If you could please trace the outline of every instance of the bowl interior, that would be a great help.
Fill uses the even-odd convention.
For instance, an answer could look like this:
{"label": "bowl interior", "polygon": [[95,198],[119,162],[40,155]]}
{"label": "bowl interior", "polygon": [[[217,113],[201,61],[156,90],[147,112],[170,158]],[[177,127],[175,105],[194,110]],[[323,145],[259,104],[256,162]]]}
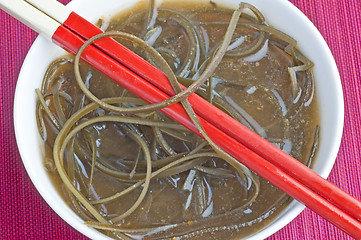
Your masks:
{"label": "bowl interior", "polygon": [[[300,50],[316,64],[314,69],[321,120],[320,144],[317,157],[313,169],[326,179],[336,158],[341,139],[343,124],[343,99],[341,85],[336,65],[326,43],[315,27],[299,10],[286,0],[247,0],[246,2],[253,4],[266,16],[267,22],[298,40]],[[59,216],[80,232],[93,239],[110,239],[94,230],[85,226],[82,221],[67,205],[62,199],[52,184],[42,164],[43,153],[40,146],[41,142],[37,131],[35,115],[36,100],[35,89],[40,87],[43,75],[51,61],[66,52],[44,38],[39,37],[32,46],[25,60],[18,80],[15,97],[14,114],[14,121],[16,137],[20,153],[27,172],[40,194]],[[67,6],[94,23],[100,17],[108,18],[115,13],[133,6],[139,0],[105,0],[101,1],[95,0],[74,0]],[[299,214],[305,207],[294,200],[273,223],[268,227],[250,237],[249,239],[262,239],[269,236],[287,224]],[[226,5],[236,8],[238,4],[232,0],[213,0],[219,4]]]}

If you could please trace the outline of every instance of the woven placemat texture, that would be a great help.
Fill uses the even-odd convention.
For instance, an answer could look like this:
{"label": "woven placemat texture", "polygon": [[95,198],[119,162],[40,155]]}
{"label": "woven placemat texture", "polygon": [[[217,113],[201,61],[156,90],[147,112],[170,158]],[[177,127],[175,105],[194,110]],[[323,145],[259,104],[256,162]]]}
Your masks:
{"label": "woven placemat texture", "polygon": [[[25,170],[18,152],[14,134],[13,117],[13,100],[18,75],[23,61],[29,49],[37,34],[0,10],[0,75],[0,150],[0,239],[12,240],[27,239],[87,239],[71,227],[56,215],[40,196],[31,182]],[[345,122],[343,139],[336,163],[328,179],[348,192],[360,199],[361,193],[360,189],[361,169],[360,159],[361,136],[361,98],[360,94],[361,88],[361,0],[291,0],[317,27],[327,42],[334,56],[341,75],[345,101]],[[297,218],[284,228],[269,238],[270,240],[289,239],[301,240],[308,239],[353,239],[311,211],[306,209]],[[63,4],[70,0],[62,0]]]}

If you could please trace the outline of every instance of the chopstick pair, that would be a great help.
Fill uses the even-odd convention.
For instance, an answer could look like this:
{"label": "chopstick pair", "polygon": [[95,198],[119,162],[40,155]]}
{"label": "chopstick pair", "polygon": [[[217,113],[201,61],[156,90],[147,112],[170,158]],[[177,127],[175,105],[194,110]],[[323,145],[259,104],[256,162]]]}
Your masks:
{"label": "chopstick pair", "polygon": [[[361,239],[361,202],[331,183],[324,179],[312,170],[262,138],[196,94],[191,94],[188,99],[209,137],[224,150],[262,177],[311,209],[357,239]],[[82,55],[83,60],[128,90],[149,103],[156,103],[167,99],[175,94],[166,76],[159,70],[111,38],[97,41],[87,48]],[[86,40],[102,32],[101,30],[55,0],[0,0],[0,4],[3,9],[19,19],[29,26],[74,55]],[[187,115],[181,104],[177,103],[161,110],[167,115],[199,135],[199,132]]]}

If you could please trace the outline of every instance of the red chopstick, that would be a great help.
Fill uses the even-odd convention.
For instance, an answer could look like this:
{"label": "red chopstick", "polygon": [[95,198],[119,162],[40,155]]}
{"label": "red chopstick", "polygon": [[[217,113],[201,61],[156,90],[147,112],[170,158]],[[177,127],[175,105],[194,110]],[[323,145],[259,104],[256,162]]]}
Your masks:
{"label": "red chopstick", "polygon": [[[333,223],[354,237],[361,238],[361,223],[351,216],[293,178],[283,170],[269,162],[251,150],[210,123],[202,117],[198,116],[202,125],[211,139],[224,150],[254,171],[288,194]],[[144,100],[150,103],[154,103],[162,101],[170,97],[148,82],[143,80],[141,85],[142,78],[130,71],[126,71],[122,65],[95,47],[90,45],[83,53],[83,60],[89,63],[95,68],[102,72],[106,75]],[[72,32],[64,27],[60,27],[57,31],[53,38],[55,42],[73,54],[83,44],[84,40],[78,36],[74,36]],[[184,110],[181,104],[177,103],[161,110],[164,113],[185,126],[195,133],[200,135]],[[103,66],[112,66],[105,68]]]}
{"label": "red chopstick", "polygon": [[[245,127],[197,95],[192,93],[188,98],[205,130],[211,139],[224,150],[258,174],[279,188],[340,228],[357,239],[361,239],[361,202],[318,175],[313,171]],[[131,92],[150,103],[160,102],[174,95],[174,91],[163,73],[112,39],[103,39],[88,47],[82,55],[82,59]],[[58,26],[52,22],[49,28],[47,23],[37,22],[42,27],[34,27],[34,24],[28,24],[32,17],[27,16],[20,16],[27,24],[51,37],[55,43],[72,53],[76,53],[85,40],[101,32],[98,28],[67,9],[63,11],[58,2],[55,7],[63,13],[60,17],[52,16],[52,21],[56,20],[62,24]],[[198,135],[199,133],[180,104],[178,103],[160,110]],[[18,16],[17,10],[20,6],[30,11],[29,6],[22,6],[25,2],[21,0],[13,0],[9,3],[5,0],[0,0],[0,4],[11,13]],[[27,0],[39,8],[39,3],[44,1]],[[45,12],[43,8],[41,13],[35,13],[40,19]],[[48,0],[46,5],[55,3]],[[55,13],[60,11],[49,11]]]}
{"label": "red chopstick", "polygon": [[[327,197],[330,202],[343,209],[359,220],[361,220],[361,203],[356,199],[333,184],[323,178],[311,169],[306,166],[249,129],[196,94],[192,94],[188,98],[195,112],[209,122],[253,151],[274,164],[322,196]],[[111,38],[96,41],[94,45],[125,66],[170,96],[176,95],[166,76],[158,69],[134,53]],[[98,34],[104,32],[74,12],[73,11],[63,25],[80,35],[86,40]],[[181,85],[182,89],[186,88]]]}

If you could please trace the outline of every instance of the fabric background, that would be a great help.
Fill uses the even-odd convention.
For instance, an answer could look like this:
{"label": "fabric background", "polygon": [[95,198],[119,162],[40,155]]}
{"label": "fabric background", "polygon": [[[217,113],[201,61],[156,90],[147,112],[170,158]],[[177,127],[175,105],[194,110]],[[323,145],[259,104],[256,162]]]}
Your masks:
{"label": "fabric background", "polygon": [[[29,49],[37,34],[0,10],[0,47],[1,51],[0,74],[0,147],[0,239],[12,240],[19,239],[87,239],[71,227],[56,215],[36,191],[25,170],[18,152],[13,127],[13,99],[18,75],[23,61]],[[337,161],[328,179],[348,192],[360,199],[361,156],[360,152],[361,142],[360,132],[361,123],[360,116],[361,100],[360,96],[361,86],[361,14],[361,0],[291,0],[316,26],[324,37],[330,48],[336,60],[341,76],[345,100],[345,122],[343,138]],[[352,239],[311,211],[307,209],[287,226],[269,238],[270,240],[283,239]],[[70,0],[60,0],[65,3]]]}

